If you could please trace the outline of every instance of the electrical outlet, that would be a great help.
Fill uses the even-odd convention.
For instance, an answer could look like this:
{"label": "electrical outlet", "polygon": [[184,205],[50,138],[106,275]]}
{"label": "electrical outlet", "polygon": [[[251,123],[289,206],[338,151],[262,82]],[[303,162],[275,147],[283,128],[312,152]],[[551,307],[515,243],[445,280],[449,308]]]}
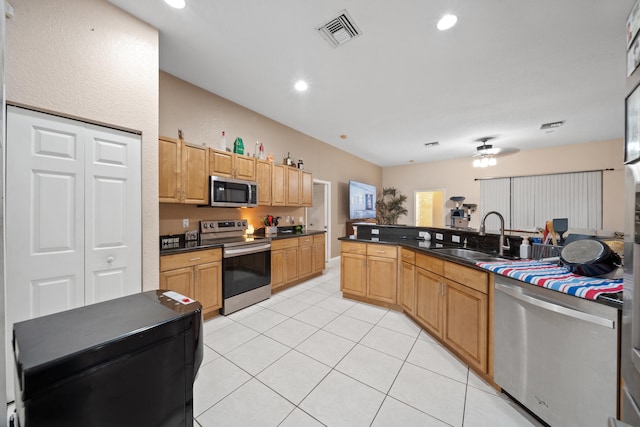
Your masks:
{"label": "electrical outlet", "polygon": [[379,229],[372,229],[371,232],[372,235],[379,235]]}
{"label": "electrical outlet", "polygon": [[428,232],[426,231],[419,231],[419,238],[423,238],[426,239],[428,235]]}
{"label": "electrical outlet", "polygon": [[435,233],[435,236],[436,240],[443,240],[443,234],[441,233]]}
{"label": "electrical outlet", "polygon": [[452,235],[451,238],[453,243],[460,243],[460,236],[456,235]]}
{"label": "electrical outlet", "polygon": [[189,226],[189,219],[183,219],[183,228],[188,228]]}

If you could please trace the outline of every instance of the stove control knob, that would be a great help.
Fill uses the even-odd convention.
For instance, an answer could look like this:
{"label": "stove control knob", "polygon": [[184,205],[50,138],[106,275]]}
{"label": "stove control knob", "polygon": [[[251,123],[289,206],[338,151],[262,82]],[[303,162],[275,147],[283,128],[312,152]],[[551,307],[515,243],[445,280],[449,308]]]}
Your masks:
{"label": "stove control knob", "polygon": [[240,222],[239,220],[236,225],[238,227],[240,227],[242,224],[241,220]]}
{"label": "stove control knob", "polygon": [[208,224],[206,223],[207,222],[203,223],[203,228],[206,229],[208,228]]}
{"label": "stove control knob", "polygon": [[247,225],[247,221],[245,220],[242,221],[242,226],[246,227]]}

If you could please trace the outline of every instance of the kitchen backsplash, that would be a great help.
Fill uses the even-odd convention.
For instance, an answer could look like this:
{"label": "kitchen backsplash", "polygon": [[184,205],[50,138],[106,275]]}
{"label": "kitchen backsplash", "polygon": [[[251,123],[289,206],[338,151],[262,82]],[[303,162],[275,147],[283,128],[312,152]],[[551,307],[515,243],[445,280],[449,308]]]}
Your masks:
{"label": "kitchen backsplash", "polygon": [[[304,218],[305,210],[303,207],[280,207],[260,206],[253,208],[225,208],[199,207],[194,205],[172,204],[161,203],[159,210],[159,235],[182,234],[189,230],[195,230],[199,229],[199,221],[206,220],[246,219],[256,230],[263,226],[262,218],[267,215],[271,215],[275,217],[280,217],[279,224],[281,226],[299,225],[300,218]],[[189,227],[183,228],[183,219],[189,219]],[[288,216],[290,220],[288,224],[286,221]]]}

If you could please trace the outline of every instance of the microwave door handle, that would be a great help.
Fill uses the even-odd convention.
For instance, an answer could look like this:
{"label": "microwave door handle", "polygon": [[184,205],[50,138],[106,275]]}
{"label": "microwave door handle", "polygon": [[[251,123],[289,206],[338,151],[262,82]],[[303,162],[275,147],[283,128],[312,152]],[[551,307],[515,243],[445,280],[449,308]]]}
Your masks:
{"label": "microwave door handle", "polygon": [[251,184],[247,184],[248,190],[248,202],[250,203],[252,199],[252,188]]}

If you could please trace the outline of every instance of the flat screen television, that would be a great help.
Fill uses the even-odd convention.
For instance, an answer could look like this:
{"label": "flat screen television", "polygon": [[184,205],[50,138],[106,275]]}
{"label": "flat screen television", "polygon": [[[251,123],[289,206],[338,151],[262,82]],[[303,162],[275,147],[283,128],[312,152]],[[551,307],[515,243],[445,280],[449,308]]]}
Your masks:
{"label": "flat screen television", "polygon": [[350,220],[359,219],[376,218],[376,187],[373,185],[367,184],[352,180],[349,180],[349,208]]}

